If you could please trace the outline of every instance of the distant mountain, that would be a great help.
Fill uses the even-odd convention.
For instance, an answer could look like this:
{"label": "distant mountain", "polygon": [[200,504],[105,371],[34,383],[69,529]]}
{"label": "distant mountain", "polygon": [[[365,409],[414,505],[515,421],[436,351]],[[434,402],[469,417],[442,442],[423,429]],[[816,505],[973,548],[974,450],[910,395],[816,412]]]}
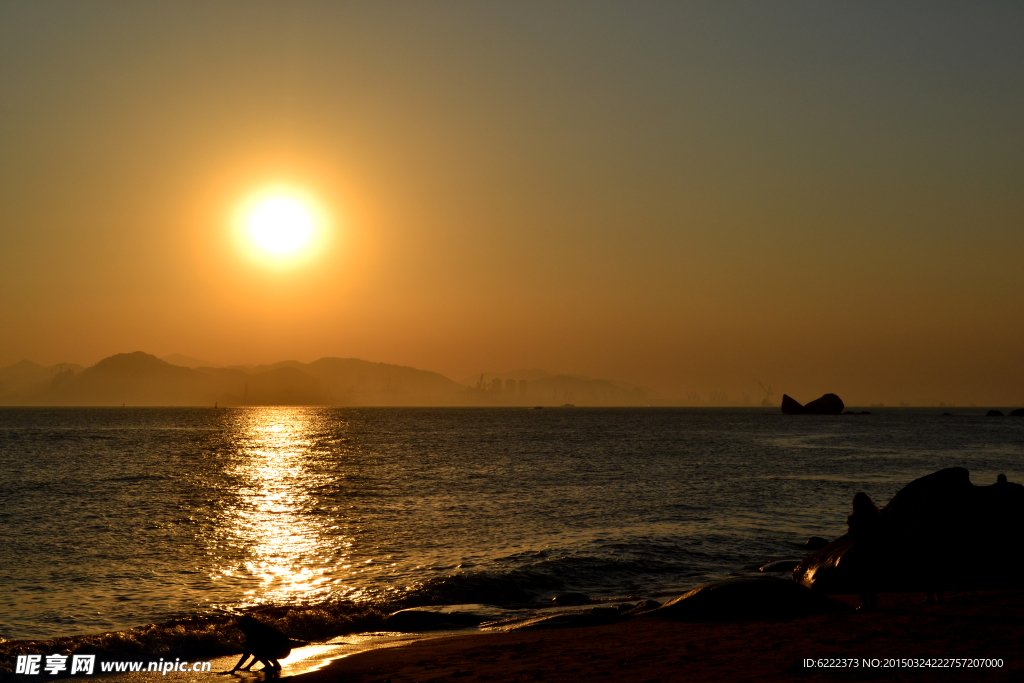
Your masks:
{"label": "distant mountain", "polygon": [[547,372],[539,369],[522,369],[504,373],[485,372],[487,373],[476,374],[463,378],[459,383],[465,386],[476,387],[482,376],[483,382],[489,383],[496,379],[506,380],[507,379],[532,381],[545,378],[552,377],[552,373]]}
{"label": "distant mountain", "polygon": [[[333,405],[374,406],[458,405],[465,404],[465,388],[437,373],[401,366],[352,359],[324,358],[309,364],[287,361],[269,366],[221,368],[208,366],[184,367],[142,352],[112,355],[86,370],[78,366],[46,367],[25,361],[0,370],[0,405],[179,405]],[[180,363],[197,360],[175,355],[168,357]]]}
{"label": "distant mountain", "polygon": [[204,360],[175,353],[161,358],[161,360],[174,365],[190,368],[209,367],[222,367],[217,364]]}
{"label": "distant mountain", "polygon": [[12,404],[11,401],[4,400],[5,396],[15,398],[22,396],[30,396],[44,392],[56,383],[60,383],[76,373],[83,370],[82,366],[64,363],[51,366],[43,366],[27,360],[23,360],[10,366],[0,369],[0,403]]}
{"label": "distant mountain", "polygon": [[198,360],[176,354],[162,359],[143,352],[116,354],[87,369],[70,365],[46,367],[24,361],[0,370],[0,404],[6,405],[131,406],[254,405],[423,406],[558,405],[645,405],[648,397],[638,388],[606,381],[534,371],[521,371],[470,387],[455,382],[437,373],[408,367],[348,358],[323,358],[308,364],[287,360],[273,365],[218,367],[210,365],[185,366]]}
{"label": "distant mountain", "polygon": [[194,370],[170,364],[144,352],[116,354],[48,389],[31,402],[36,404],[77,406],[84,405],[210,405],[225,397],[221,388],[213,379]]}

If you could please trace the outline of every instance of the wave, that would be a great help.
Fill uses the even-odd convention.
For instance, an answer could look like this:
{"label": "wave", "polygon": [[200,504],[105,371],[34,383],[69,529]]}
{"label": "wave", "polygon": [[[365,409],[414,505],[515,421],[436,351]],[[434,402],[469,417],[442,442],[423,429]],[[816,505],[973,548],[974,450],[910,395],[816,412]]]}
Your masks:
{"label": "wave", "polygon": [[0,682],[14,681],[12,669],[17,654],[96,654],[100,660],[153,658],[196,660],[213,658],[242,652],[242,635],[234,625],[240,616],[247,613],[299,640],[316,642],[348,634],[383,631],[386,617],[395,611],[412,607],[479,604],[518,609],[550,606],[552,596],[568,592],[584,592],[597,599],[632,599],[663,592],[658,589],[688,577],[695,583],[706,576],[705,565],[715,562],[711,557],[695,563],[695,554],[678,547],[647,543],[601,545],[595,554],[568,554],[551,557],[551,551],[524,552],[498,559],[490,569],[465,568],[417,583],[404,590],[391,590],[370,603],[336,599],[313,605],[264,605],[242,608],[221,608],[212,614],[189,615],[159,623],[94,635],[61,637],[44,640],[0,640]]}
{"label": "wave", "polygon": [[163,659],[205,660],[242,652],[243,636],[235,625],[241,614],[249,614],[282,630],[296,640],[320,641],[348,633],[382,630],[386,613],[377,607],[346,602],[336,602],[312,606],[265,606],[213,615],[194,615],[124,630],[91,635],[55,638],[44,640],[0,640],[0,682],[11,683],[16,680],[13,668],[18,654],[96,654],[98,660]]}

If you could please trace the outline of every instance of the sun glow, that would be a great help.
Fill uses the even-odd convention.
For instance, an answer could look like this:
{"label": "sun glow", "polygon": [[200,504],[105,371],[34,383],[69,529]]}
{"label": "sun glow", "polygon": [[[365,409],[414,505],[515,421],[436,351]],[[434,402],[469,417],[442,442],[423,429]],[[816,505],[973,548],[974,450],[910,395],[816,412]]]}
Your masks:
{"label": "sun glow", "polygon": [[323,249],[327,235],[327,222],[325,214],[313,197],[300,190],[278,186],[265,189],[250,196],[238,209],[235,220],[236,236],[244,251],[254,260],[273,266],[291,266],[308,261]]}
{"label": "sun glow", "polygon": [[313,220],[310,212],[298,202],[288,198],[275,197],[266,200],[256,206],[248,220],[248,229],[250,236],[258,247],[270,253],[279,255],[292,254],[307,245],[313,233]]}

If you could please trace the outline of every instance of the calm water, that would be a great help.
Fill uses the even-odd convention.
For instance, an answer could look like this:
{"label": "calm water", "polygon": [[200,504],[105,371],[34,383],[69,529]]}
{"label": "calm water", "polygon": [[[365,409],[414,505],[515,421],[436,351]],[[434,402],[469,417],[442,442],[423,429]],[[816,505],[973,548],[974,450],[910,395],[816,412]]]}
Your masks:
{"label": "calm water", "polygon": [[798,552],[808,535],[841,535],[853,493],[865,489],[881,506],[906,482],[945,466],[966,466],[975,483],[991,483],[999,471],[1024,481],[1024,418],[938,417],[938,410],[884,410],[870,416],[786,417],[769,410],[542,409],[392,409],[254,408],[244,409],[0,409],[0,637],[10,639],[98,632],[253,604],[305,604],[338,598],[398,605],[433,602],[512,604],[545,599],[569,589],[609,597],[663,594]]}

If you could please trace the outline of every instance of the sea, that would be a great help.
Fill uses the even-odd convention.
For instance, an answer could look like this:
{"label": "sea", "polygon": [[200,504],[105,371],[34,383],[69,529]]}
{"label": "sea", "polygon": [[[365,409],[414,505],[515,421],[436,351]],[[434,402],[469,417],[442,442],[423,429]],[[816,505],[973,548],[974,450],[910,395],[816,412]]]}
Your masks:
{"label": "sea", "polygon": [[0,418],[0,640],[43,640],[271,608],[283,612],[321,607],[388,612],[413,606],[477,604],[525,610],[550,605],[553,597],[575,591],[603,601],[663,599],[718,578],[749,572],[772,560],[802,557],[808,537],[834,538],[844,533],[853,495],[864,490],[881,507],[910,480],[949,466],[967,467],[975,484],[992,484],[999,473],[1024,482],[1024,419],[986,417],[983,409],[870,408],[871,415],[785,416],[776,408],[399,408],[243,407],[235,408],[4,408]]}

